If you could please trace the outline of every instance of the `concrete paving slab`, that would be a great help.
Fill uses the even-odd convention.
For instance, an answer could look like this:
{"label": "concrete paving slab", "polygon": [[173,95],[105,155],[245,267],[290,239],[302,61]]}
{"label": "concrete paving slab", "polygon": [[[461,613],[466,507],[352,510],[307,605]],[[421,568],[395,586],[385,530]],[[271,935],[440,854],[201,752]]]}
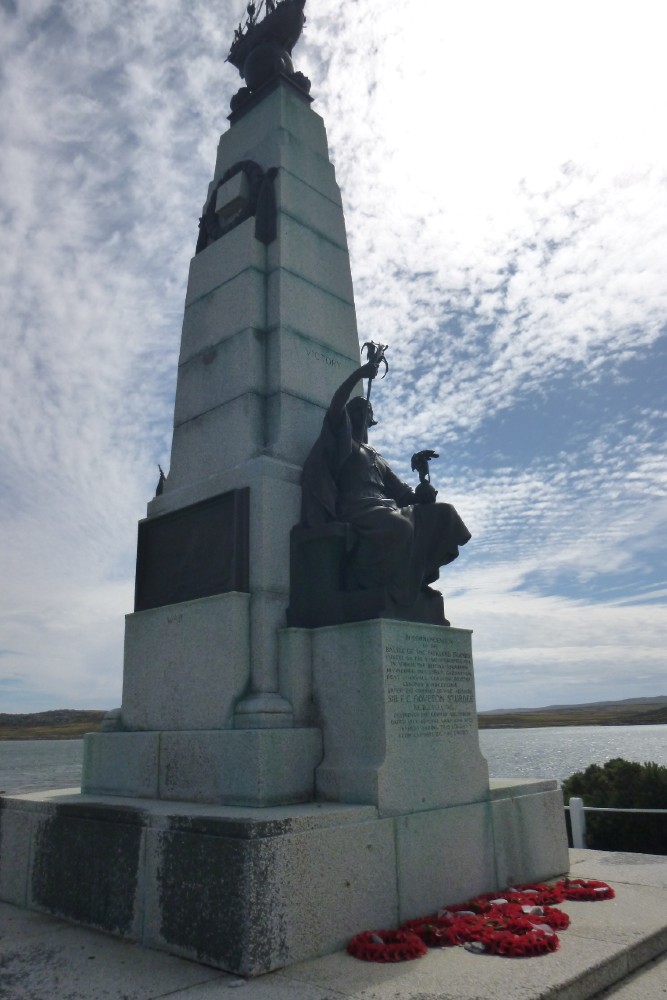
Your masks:
{"label": "concrete paving slab", "polygon": [[320,960],[316,969],[298,966],[276,975],[284,975],[354,1000],[488,1000],[501,997],[513,1000],[536,1000],[544,996],[581,1000],[591,997],[626,973],[626,964],[618,959],[618,947],[612,943],[585,941],[571,936],[562,943],[560,952],[538,958],[518,960],[472,954],[461,948],[434,949],[417,961],[392,965],[376,965],[360,962],[342,953]]}
{"label": "concrete paving slab", "polygon": [[625,883],[667,888],[667,856],[650,855],[582,850],[570,851],[571,877],[591,878],[616,883]]}
{"label": "concrete paving slab", "polygon": [[602,992],[594,1000],[664,1000],[667,995],[667,956],[651,961],[621,983]]}
{"label": "concrete paving slab", "polygon": [[14,942],[24,942],[28,939],[45,935],[66,929],[70,926],[63,921],[56,921],[49,915],[23,909],[4,903],[0,903],[0,949],[3,956]]}
{"label": "concrete paving slab", "polygon": [[167,955],[150,951],[133,944],[51,918],[17,909],[9,904],[0,904],[0,999],[5,1000],[131,1000],[150,1000],[167,995],[177,995],[180,989],[214,980],[230,980],[229,976],[216,970]]}
{"label": "concrete paving slab", "polygon": [[173,997],[169,995],[169,1000],[345,1000],[344,995],[334,990],[326,990],[316,985],[306,984],[272,973],[250,981],[231,977],[223,981],[215,981],[178,992]]}

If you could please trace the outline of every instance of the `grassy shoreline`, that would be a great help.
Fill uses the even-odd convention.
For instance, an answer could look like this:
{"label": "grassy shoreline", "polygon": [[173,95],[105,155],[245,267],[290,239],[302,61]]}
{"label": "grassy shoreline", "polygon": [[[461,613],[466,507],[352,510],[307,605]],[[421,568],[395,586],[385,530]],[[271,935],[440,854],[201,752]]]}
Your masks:
{"label": "grassy shoreline", "polygon": [[[597,705],[575,706],[553,709],[518,710],[503,712],[479,713],[478,718],[479,729],[509,729],[553,727],[667,724],[667,705],[661,699],[643,704],[607,703]],[[0,714],[0,740],[53,740],[80,739],[88,732],[99,732],[105,712],[101,710],[57,710],[49,712],[22,715]]]}
{"label": "grassy shoreline", "polygon": [[542,710],[541,709],[507,712],[479,713],[478,718],[479,729],[560,727],[583,726],[611,726],[667,724],[667,706],[659,703],[648,703],[644,705],[617,705],[609,704],[583,707],[573,706],[567,708]]}
{"label": "grassy shoreline", "polygon": [[0,713],[0,740],[43,740],[80,739],[87,733],[100,731],[101,724],[106,712],[102,710],[82,710],[60,709],[41,713],[19,714]]}

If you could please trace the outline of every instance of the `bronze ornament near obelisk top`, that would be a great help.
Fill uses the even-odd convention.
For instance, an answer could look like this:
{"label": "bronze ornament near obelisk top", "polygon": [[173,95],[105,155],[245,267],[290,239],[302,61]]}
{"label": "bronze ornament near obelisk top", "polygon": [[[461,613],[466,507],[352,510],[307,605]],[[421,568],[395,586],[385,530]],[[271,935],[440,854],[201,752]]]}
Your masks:
{"label": "bronze ornament near obelisk top", "polygon": [[257,5],[251,1],[248,5],[246,22],[238,24],[227,60],[235,66],[246,83],[231,100],[232,112],[237,111],[251,95],[276,76],[284,76],[307,95],[310,91],[311,83],[303,73],[295,72],[291,57],[292,49],[300,37],[305,21],[304,9],[306,0],[260,0]]}

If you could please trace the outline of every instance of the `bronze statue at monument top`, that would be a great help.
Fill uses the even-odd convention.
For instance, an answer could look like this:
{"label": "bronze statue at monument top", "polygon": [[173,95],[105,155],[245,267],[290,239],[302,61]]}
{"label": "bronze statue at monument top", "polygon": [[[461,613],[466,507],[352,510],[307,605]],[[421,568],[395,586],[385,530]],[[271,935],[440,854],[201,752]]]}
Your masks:
{"label": "bronze statue at monument top", "polygon": [[284,76],[307,95],[310,90],[310,81],[301,73],[295,72],[291,57],[292,49],[300,37],[305,21],[304,9],[306,0],[259,0],[258,5],[253,2],[248,3],[246,21],[237,26],[227,60],[238,69],[246,84],[232,99],[232,110],[236,111],[250,95],[276,76]]}

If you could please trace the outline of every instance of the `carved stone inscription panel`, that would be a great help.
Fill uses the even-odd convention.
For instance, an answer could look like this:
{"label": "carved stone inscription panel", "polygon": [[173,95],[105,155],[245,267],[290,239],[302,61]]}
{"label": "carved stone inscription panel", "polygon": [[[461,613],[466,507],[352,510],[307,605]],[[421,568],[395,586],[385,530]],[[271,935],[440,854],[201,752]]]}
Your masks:
{"label": "carved stone inscription panel", "polygon": [[419,737],[432,738],[458,736],[465,737],[476,731],[476,715],[471,650],[463,648],[455,636],[443,635],[425,635],[406,631],[400,636],[385,645],[385,657],[388,734],[400,739]]}

